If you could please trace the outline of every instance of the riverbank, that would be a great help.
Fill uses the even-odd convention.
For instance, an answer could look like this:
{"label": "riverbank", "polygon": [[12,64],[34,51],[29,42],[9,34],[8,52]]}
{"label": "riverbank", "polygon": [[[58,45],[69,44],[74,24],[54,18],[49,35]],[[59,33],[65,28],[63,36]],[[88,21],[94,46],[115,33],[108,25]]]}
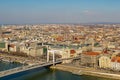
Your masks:
{"label": "riverbank", "polygon": [[43,62],[38,60],[32,59],[28,57],[23,57],[10,55],[4,54],[0,54],[0,60],[3,61],[15,63],[27,64],[28,65],[33,65],[41,63],[43,63]]}
{"label": "riverbank", "polygon": [[101,77],[108,78],[116,80],[120,80],[120,75],[118,74],[109,73],[105,71],[98,70],[93,68],[84,68],[78,67],[67,65],[61,64],[57,64],[59,65],[49,67],[51,68],[54,69],[52,68],[61,70],[71,72],[74,74],[81,75],[88,75],[92,76]]}

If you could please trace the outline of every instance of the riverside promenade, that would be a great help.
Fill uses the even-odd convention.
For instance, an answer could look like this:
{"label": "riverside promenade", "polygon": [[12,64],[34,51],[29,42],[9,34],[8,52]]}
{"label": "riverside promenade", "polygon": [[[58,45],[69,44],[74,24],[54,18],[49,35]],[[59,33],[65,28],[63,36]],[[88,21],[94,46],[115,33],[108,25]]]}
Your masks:
{"label": "riverside promenade", "polygon": [[0,53],[0,60],[2,61],[11,62],[15,62],[19,63],[24,64],[32,65],[45,62],[46,61],[34,59],[29,57],[24,57],[12,55],[4,54]]}
{"label": "riverside promenade", "polygon": [[72,72],[73,74],[82,75],[87,75],[101,77],[108,78],[116,80],[120,80],[120,74],[116,74],[107,72],[105,71],[99,70],[92,68],[85,67],[87,68],[82,67],[84,68],[80,67],[73,66],[61,64],[57,64],[57,65],[53,67],[54,66],[51,66],[52,70],[53,68],[65,71]]}

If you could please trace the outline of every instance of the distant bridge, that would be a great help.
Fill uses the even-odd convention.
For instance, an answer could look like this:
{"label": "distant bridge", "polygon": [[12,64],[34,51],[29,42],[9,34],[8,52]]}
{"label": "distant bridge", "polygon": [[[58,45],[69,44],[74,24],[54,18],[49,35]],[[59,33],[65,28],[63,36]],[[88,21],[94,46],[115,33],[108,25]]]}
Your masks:
{"label": "distant bridge", "polygon": [[[3,71],[0,72],[0,79],[2,77],[6,77],[10,75],[11,75],[22,72],[31,70],[42,67],[46,67],[51,65],[60,63],[64,60],[77,59],[79,59],[79,57],[76,57],[72,58],[68,58],[57,60],[54,62],[52,61],[44,63],[34,64],[36,65],[31,65],[23,66],[11,69]],[[7,79],[6,78],[6,80],[7,80]]]}

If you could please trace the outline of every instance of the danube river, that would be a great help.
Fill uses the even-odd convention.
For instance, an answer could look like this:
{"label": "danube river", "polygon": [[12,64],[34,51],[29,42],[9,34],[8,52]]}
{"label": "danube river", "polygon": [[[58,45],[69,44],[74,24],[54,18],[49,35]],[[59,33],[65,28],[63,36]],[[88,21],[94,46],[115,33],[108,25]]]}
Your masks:
{"label": "danube river", "polygon": [[[28,73],[18,77],[10,79],[11,80],[113,80],[111,79],[99,78],[99,77],[85,76],[86,75],[82,76],[84,75],[81,76],[73,74],[69,72],[62,71],[58,70],[54,70],[46,68],[42,68],[44,69],[37,71],[39,70],[35,70],[32,72],[28,72]],[[0,63],[0,70],[2,70],[3,68],[3,70],[12,68],[16,67],[21,66],[21,64],[15,63],[1,62]]]}
{"label": "danube river", "polygon": [[9,63],[11,62],[0,61],[0,71],[2,71],[10,69],[21,66],[23,65],[19,63]]}

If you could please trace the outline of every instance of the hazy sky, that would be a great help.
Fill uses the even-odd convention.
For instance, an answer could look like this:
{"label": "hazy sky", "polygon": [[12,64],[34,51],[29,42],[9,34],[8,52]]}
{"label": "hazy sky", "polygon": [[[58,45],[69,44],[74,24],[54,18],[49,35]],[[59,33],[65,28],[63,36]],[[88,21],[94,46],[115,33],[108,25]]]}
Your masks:
{"label": "hazy sky", "polygon": [[39,23],[83,23],[100,22],[120,22],[120,0],[0,0],[0,24],[25,24],[30,23],[34,24]]}

